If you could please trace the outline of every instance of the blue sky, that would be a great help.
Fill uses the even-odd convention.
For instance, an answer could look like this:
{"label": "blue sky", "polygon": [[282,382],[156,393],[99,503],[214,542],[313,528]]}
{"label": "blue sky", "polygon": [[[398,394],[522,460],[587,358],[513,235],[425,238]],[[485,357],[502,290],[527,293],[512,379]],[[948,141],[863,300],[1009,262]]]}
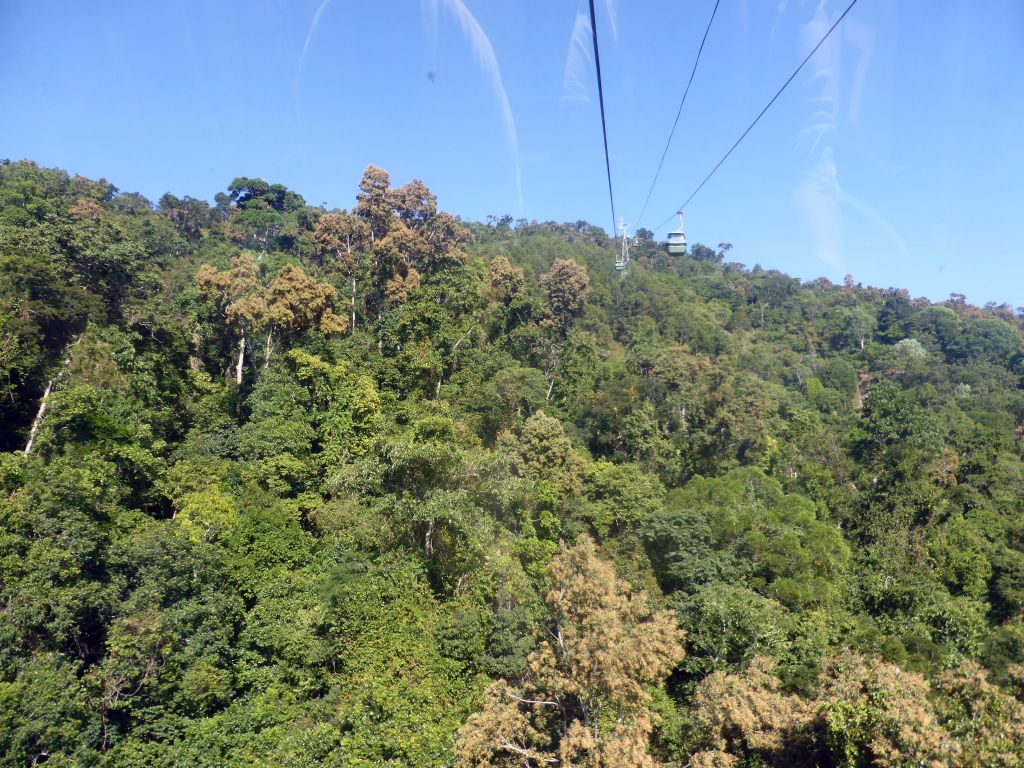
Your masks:
{"label": "blue sky", "polygon": [[[311,203],[350,207],[361,172],[370,162],[390,170],[394,183],[422,177],[446,209],[478,221],[491,214],[559,221],[585,219],[611,230],[586,5],[579,0],[288,0],[81,3],[4,0],[0,2],[0,86],[5,106],[0,122],[0,157],[25,158],[112,182],[156,200],[165,190],[209,199],[239,175],[260,176],[296,189]],[[822,275],[838,282],[847,272],[864,284],[901,287],[939,301],[956,290],[978,305],[990,300],[1024,306],[1024,235],[1019,221],[1024,173],[1024,4],[1016,0],[863,0],[686,210],[689,241],[733,243],[732,258],[810,279]],[[637,221],[714,0],[598,0],[598,19],[616,203],[620,217],[649,228],[665,220],[694,189],[844,8],[848,0],[723,0],[648,213]]]}

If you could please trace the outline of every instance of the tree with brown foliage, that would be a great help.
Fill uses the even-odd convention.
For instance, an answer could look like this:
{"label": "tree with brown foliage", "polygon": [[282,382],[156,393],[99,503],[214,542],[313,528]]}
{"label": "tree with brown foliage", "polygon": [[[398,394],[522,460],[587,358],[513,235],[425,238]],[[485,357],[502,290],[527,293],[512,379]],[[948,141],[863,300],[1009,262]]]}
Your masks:
{"label": "tree with brown foliage", "polygon": [[390,186],[390,175],[386,170],[370,165],[366,169],[360,182],[353,213],[368,222],[370,241],[374,243],[390,230],[395,217],[394,210],[396,201],[394,192]]}
{"label": "tree with brown foliage", "polygon": [[350,284],[350,319],[349,328],[351,332],[355,331],[356,321],[357,272],[359,265],[358,253],[367,247],[370,235],[369,225],[359,217],[341,212],[325,214],[318,220],[313,233],[313,239],[319,256],[347,277]]}
{"label": "tree with brown foliage", "polygon": [[230,269],[219,271],[209,265],[204,265],[197,274],[197,281],[200,291],[206,298],[215,302],[223,314],[227,325],[234,327],[239,339],[239,350],[235,373],[236,383],[241,385],[247,334],[262,325],[264,318],[258,293],[260,289],[259,266],[249,255],[241,254],[232,258]]}
{"label": "tree with brown foliage", "polygon": [[578,544],[561,552],[549,565],[547,636],[530,656],[523,679],[516,685],[498,681],[488,689],[483,710],[471,716],[460,730],[455,749],[459,768],[553,765],[593,768],[653,768],[656,764],[649,750],[650,735],[658,721],[647,687],[659,684],[683,656],[682,635],[671,612],[652,609],[645,593],[633,591],[629,584],[618,578],[612,565],[599,557],[594,542],[584,536]]}
{"label": "tree with brown foliage", "polygon": [[709,748],[694,754],[691,765],[697,768],[738,765],[740,755],[755,754],[774,765],[801,765],[793,757],[793,752],[799,752],[805,746],[802,734],[811,719],[812,709],[797,697],[782,693],[780,680],[774,674],[774,662],[766,657],[757,657],[749,668],[738,674],[728,674],[724,671],[714,672],[702,682],[696,693],[694,705],[697,726],[710,742]]}
{"label": "tree with brown foliage", "polygon": [[375,265],[374,270],[378,287],[378,315],[383,312],[385,305],[402,305],[420,285],[420,273],[413,264],[424,247],[419,235],[401,220],[396,220],[391,229],[374,245]]}
{"label": "tree with brown foliage", "polygon": [[821,675],[819,691],[812,700],[784,693],[771,660],[760,656],[746,669],[738,673],[714,672],[699,685],[694,699],[695,725],[705,742],[703,749],[690,756],[693,768],[723,768],[751,763],[783,767],[831,765],[841,768],[948,768],[974,766],[1006,767],[1024,765],[1024,703],[989,682],[985,670],[972,661],[939,675],[933,687],[921,676],[884,661],[848,651],[829,658]]}
{"label": "tree with brown foliage", "polygon": [[544,290],[546,307],[552,321],[561,332],[567,331],[573,319],[582,313],[590,293],[590,281],[586,267],[570,259],[556,259],[549,271],[540,276],[540,286]]}
{"label": "tree with brown foliage", "polygon": [[866,658],[855,652],[846,652],[832,659],[823,673],[823,689],[816,703],[817,717],[830,751],[837,765],[850,768],[867,765],[883,768],[942,768],[962,764],[957,760],[961,749],[957,740],[942,728],[929,697],[930,687],[922,676],[876,658]]}
{"label": "tree with brown foliage", "polygon": [[975,662],[967,661],[958,667],[944,672],[936,681],[936,688],[944,695],[939,707],[945,729],[959,740],[961,747],[961,764],[1001,768],[1024,765],[1024,702],[1010,695],[988,681],[987,672]]}
{"label": "tree with brown foliage", "polygon": [[505,255],[498,255],[491,262],[486,282],[484,286],[485,297],[488,301],[507,304],[526,293],[526,288],[524,272],[522,268],[514,266]]}
{"label": "tree with brown foliage", "polygon": [[235,374],[236,383],[241,384],[247,339],[259,330],[268,329],[263,366],[269,361],[273,348],[275,332],[293,334],[314,328],[324,333],[341,333],[347,329],[347,318],[335,314],[331,306],[337,293],[333,286],[311,279],[300,267],[288,264],[282,267],[268,285],[262,285],[259,266],[251,256],[244,254],[231,258],[231,268],[220,271],[208,265],[202,266],[196,278],[201,293],[219,306],[228,325],[234,328],[239,337],[239,351]]}
{"label": "tree with brown foliage", "polygon": [[353,211],[355,217],[365,223],[369,237],[369,249],[372,257],[371,271],[375,292],[371,303],[379,319],[388,305],[402,305],[420,288],[422,279],[445,267],[463,263],[466,258],[460,247],[471,239],[468,229],[450,214],[437,211],[436,198],[421,180],[413,180],[398,188],[391,188],[389,173],[370,165],[364,173]]}
{"label": "tree with brown foliage", "polygon": [[264,292],[267,322],[269,327],[264,365],[268,364],[273,344],[274,330],[287,334],[296,334],[309,329],[316,329],[325,334],[342,333],[348,328],[348,319],[343,315],[334,314],[331,306],[336,295],[334,287],[326,283],[320,283],[310,277],[298,266],[286,264],[279,270]]}

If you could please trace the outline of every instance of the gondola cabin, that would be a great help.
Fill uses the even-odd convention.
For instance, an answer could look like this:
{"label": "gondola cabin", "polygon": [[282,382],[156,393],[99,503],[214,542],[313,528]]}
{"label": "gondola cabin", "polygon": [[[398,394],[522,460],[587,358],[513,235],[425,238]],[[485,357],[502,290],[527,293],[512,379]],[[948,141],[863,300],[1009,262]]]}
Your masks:
{"label": "gondola cabin", "polygon": [[668,232],[666,245],[668,253],[673,254],[684,254],[687,248],[687,244],[684,232],[679,231]]}
{"label": "gondola cabin", "polygon": [[679,229],[668,233],[667,238],[666,245],[668,253],[676,255],[686,253],[687,245],[684,229],[683,220],[683,212],[678,210],[679,222]]}

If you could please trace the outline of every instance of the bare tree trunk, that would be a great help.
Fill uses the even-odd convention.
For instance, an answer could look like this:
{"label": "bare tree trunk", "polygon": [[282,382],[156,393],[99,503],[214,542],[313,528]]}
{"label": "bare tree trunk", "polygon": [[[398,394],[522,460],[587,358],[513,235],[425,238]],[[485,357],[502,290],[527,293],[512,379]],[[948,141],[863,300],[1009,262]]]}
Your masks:
{"label": "bare tree trunk", "polygon": [[197,373],[202,370],[202,360],[200,356],[201,346],[202,340],[198,332],[194,332],[190,340],[191,344],[191,352],[189,356],[189,364],[190,370]]}
{"label": "bare tree trunk", "polygon": [[241,336],[238,359],[236,369],[236,384],[240,386],[242,382],[246,337],[245,332],[243,329]]}
{"label": "bare tree trunk", "polygon": [[[457,352],[459,347],[469,336],[472,331],[471,329],[457,341],[453,348],[453,369],[457,362]],[[444,368],[442,364],[441,372],[440,372],[436,386],[435,399],[439,396],[444,376]]]}
{"label": "bare tree trunk", "polygon": [[429,519],[427,530],[424,539],[424,545],[425,555],[429,557],[433,555],[434,551],[434,547],[433,536],[436,523],[435,519]]}
{"label": "bare tree trunk", "polygon": [[356,279],[354,274],[350,277],[351,283],[351,295],[350,299],[351,307],[351,334],[354,334],[356,327]]}
{"label": "bare tree trunk", "polygon": [[550,380],[549,386],[546,395],[546,401],[550,401],[552,394],[555,382],[554,375]]}
{"label": "bare tree trunk", "polygon": [[25,455],[29,455],[34,444],[35,437],[40,426],[48,404],[48,400],[53,390],[55,383],[67,370],[71,363],[73,347],[77,345],[81,339],[83,334],[80,334],[72,343],[67,346],[61,369],[55,377],[49,380],[42,396],[39,408],[31,426],[29,437],[24,452]]}
{"label": "bare tree trunk", "polygon": [[268,367],[270,358],[273,351],[273,332],[271,328],[268,332],[265,348],[265,356],[263,364],[264,371]]}
{"label": "bare tree trunk", "polygon": [[47,406],[47,402],[53,387],[53,379],[50,379],[43,394],[39,408],[32,424],[29,436],[24,452],[25,455],[30,454],[38,428],[41,422]]}

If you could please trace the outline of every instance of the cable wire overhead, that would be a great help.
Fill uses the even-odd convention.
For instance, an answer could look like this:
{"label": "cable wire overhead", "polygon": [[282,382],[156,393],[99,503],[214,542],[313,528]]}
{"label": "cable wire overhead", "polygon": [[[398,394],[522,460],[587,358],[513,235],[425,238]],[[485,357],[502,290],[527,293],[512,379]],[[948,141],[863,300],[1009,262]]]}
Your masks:
{"label": "cable wire overhead", "polygon": [[[853,0],[836,20],[820,40],[789,77],[775,95],[762,110],[710,172],[679,208],[680,210],[685,209],[690,202],[717,171],[775,102],[824,43],[844,18],[856,4],[859,0]],[[672,220],[677,213],[673,213],[654,229],[659,229]]]}
{"label": "cable wire overhead", "polygon": [[609,196],[612,214],[613,227],[612,232],[616,230],[618,220],[616,216],[612,184],[604,102],[603,95],[603,87],[600,64],[594,0],[589,0],[589,6],[592,37],[601,118]]}
{"label": "cable wire overhead", "polygon": [[683,109],[688,93],[693,82],[710,29],[718,10],[720,0],[716,0],[712,13],[706,28],[695,59],[688,82],[686,86],[676,115],[657,168],[639,216],[637,218],[637,228],[643,217],[660,174]]}

